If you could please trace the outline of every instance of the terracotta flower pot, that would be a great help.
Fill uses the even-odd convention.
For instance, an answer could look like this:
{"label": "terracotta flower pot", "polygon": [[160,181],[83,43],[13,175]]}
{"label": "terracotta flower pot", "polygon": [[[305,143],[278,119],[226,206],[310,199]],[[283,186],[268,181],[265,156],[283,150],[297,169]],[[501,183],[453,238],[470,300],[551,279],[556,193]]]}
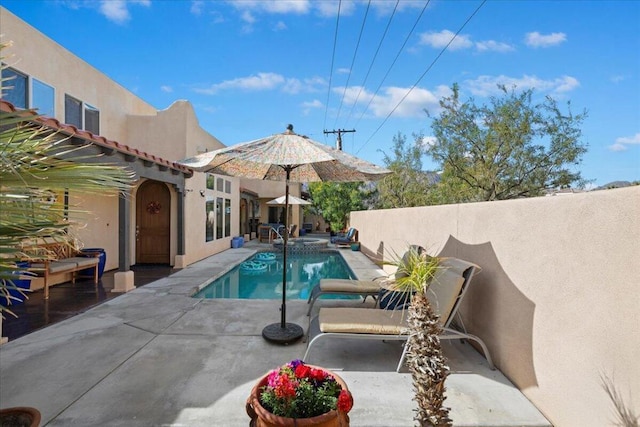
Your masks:
{"label": "terracotta flower pot", "polygon": [[13,407],[0,410],[0,426],[31,427],[40,427],[41,415],[37,409],[30,407]]}
{"label": "terracotta flower pot", "polygon": [[[321,415],[309,418],[300,418],[296,419],[292,418],[277,416],[270,412],[261,405],[259,397],[262,388],[267,384],[268,374],[261,378],[253,388],[249,397],[246,403],[246,409],[247,413],[251,419],[250,427],[278,427],[287,426],[304,427],[308,426],[321,427],[345,427],[349,426],[349,417],[345,412],[333,410]],[[325,371],[333,376],[342,389],[348,391],[348,387],[342,378],[330,371],[316,366],[308,365],[307,366]]]}

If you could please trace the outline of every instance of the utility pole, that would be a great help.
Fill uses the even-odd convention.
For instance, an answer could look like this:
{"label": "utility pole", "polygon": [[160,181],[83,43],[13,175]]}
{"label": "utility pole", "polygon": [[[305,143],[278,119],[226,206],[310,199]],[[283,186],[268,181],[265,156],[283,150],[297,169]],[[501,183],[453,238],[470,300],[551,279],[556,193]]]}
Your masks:
{"label": "utility pole", "polygon": [[342,143],[341,134],[344,133],[349,133],[357,131],[354,129],[349,130],[341,129],[337,129],[339,130],[334,130],[330,131],[324,130],[324,134],[329,134],[329,133],[338,135],[337,138],[336,148],[341,151],[342,151]]}

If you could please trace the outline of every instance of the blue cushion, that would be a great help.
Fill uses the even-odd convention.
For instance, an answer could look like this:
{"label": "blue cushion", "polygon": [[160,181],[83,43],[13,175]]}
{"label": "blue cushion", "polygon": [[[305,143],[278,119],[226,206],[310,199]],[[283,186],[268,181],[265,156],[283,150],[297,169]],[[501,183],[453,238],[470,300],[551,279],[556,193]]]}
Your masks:
{"label": "blue cushion", "polygon": [[416,292],[404,292],[394,291],[380,290],[378,296],[379,308],[384,309],[391,310],[395,310],[408,308],[411,302],[411,295]]}

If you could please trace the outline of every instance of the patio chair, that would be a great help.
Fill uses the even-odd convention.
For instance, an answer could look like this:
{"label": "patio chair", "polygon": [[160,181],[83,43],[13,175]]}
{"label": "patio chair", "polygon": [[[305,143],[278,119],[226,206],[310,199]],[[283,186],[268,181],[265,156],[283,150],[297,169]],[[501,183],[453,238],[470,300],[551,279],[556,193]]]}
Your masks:
{"label": "patio chair", "polygon": [[[326,294],[339,295],[358,295],[363,297],[364,303],[368,297],[372,297],[381,308],[401,308],[402,303],[408,301],[409,298],[402,292],[389,291],[386,287],[390,281],[398,277],[398,273],[394,273],[388,276],[382,276],[369,280],[335,279],[321,279],[318,284],[312,290],[307,302],[309,305],[307,316],[310,316],[317,299]],[[411,245],[408,251],[403,254],[403,260],[409,255],[410,251],[415,251],[421,255],[425,250],[422,246],[416,245]]]}
{"label": "patio chair", "polygon": [[331,243],[338,245],[347,245],[358,240],[358,230],[352,227],[343,235],[339,234],[331,238]]}
{"label": "patio chair", "polygon": [[[361,339],[405,342],[405,346],[396,370],[399,372],[405,360],[407,347],[406,342],[410,338],[406,312],[402,310],[390,310],[375,308],[321,307],[318,315],[311,320],[308,335],[308,346],[303,358],[306,362],[315,343],[328,339]],[[443,329],[440,340],[458,339],[476,341],[480,346],[491,369],[495,369],[488,349],[482,340],[477,336],[467,333],[460,319],[458,329],[454,329],[452,323],[456,316],[460,305],[474,276],[481,269],[477,265],[455,258],[443,258],[441,264],[443,268],[436,273],[427,295],[433,309],[440,317],[439,319]]]}

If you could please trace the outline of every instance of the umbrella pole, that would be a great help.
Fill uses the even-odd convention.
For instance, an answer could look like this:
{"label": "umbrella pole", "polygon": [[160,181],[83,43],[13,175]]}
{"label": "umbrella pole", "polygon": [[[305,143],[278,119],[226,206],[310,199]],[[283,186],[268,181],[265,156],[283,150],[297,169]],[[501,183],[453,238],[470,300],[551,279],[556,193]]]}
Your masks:
{"label": "umbrella pole", "polygon": [[283,238],[283,262],[284,266],[283,270],[282,289],[281,321],[281,328],[286,328],[286,295],[287,273],[288,234],[289,230],[289,178],[290,173],[287,169],[285,197],[285,228]]}
{"label": "umbrella pole", "polygon": [[282,291],[281,319],[280,323],[276,323],[268,325],[263,329],[262,334],[266,340],[282,344],[286,344],[294,342],[301,338],[304,334],[302,327],[296,324],[286,322],[286,303],[287,261],[289,224],[289,181],[292,167],[288,166],[285,168],[286,172],[285,211],[285,229],[283,239],[283,268]]}

